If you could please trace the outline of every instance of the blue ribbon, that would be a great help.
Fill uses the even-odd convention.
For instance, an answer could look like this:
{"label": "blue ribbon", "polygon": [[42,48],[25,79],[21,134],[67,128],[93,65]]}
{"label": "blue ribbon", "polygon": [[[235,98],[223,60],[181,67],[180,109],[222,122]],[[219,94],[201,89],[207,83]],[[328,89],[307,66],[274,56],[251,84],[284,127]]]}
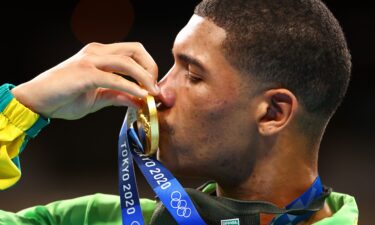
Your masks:
{"label": "blue ribbon", "polygon": [[[316,198],[320,197],[323,192],[323,187],[319,176],[318,176],[310,187],[306,192],[296,199],[294,200],[285,207],[287,209],[301,209],[305,208],[313,202]],[[272,222],[269,224],[274,225],[284,225],[289,224],[293,225],[297,224],[301,221],[305,220],[311,216],[314,212],[308,212],[308,213],[301,215],[283,214],[279,216],[274,218]]]}
{"label": "blue ribbon", "polygon": [[143,147],[132,125],[136,117],[135,110],[129,107],[124,122],[120,132],[118,152],[119,188],[121,204],[123,225],[144,225],[139,199],[134,172],[133,159],[149,184],[167,209],[178,224],[185,225],[191,224],[198,225],[204,225],[206,224],[200,216],[185,190],[177,180],[156,158],[143,155]]}
{"label": "blue ribbon", "polygon": [[139,199],[134,172],[133,160],[132,153],[129,146],[129,141],[126,134],[126,130],[121,129],[118,146],[118,165],[119,187],[120,198],[121,204],[121,208],[122,220],[123,224],[138,225],[144,225]]}

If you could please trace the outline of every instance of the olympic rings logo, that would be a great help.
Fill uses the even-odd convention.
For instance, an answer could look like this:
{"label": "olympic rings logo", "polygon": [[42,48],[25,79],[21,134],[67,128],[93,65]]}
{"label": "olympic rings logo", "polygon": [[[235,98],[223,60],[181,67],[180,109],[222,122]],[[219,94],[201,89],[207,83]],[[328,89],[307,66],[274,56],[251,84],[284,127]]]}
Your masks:
{"label": "olympic rings logo", "polygon": [[181,200],[182,196],[181,193],[179,191],[175,191],[171,193],[171,200],[170,204],[172,208],[177,209],[177,215],[181,217],[189,218],[191,214],[191,210],[187,205],[187,201],[182,199]]}

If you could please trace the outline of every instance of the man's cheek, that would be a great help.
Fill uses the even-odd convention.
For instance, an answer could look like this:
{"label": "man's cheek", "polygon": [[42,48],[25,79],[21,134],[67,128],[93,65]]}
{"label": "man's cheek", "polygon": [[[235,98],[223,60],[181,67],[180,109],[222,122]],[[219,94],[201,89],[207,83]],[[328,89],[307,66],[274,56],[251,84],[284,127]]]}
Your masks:
{"label": "man's cheek", "polygon": [[213,120],[217,120],[220,119],[229,114],[239,105],[236,103],[235,99],[231,99],[228,97],[222,97],[224,98],[213,99],[209,99],[209,102],[208,100],[201,104],[205,107],[203,111],[208,115],[206,116]]}

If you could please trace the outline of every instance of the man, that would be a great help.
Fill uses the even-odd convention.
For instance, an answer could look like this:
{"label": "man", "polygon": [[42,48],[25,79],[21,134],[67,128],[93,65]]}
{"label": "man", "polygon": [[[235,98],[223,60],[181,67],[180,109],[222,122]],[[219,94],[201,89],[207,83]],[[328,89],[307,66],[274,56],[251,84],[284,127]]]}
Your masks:
{"label": "man", "polygon": [[[174,174],[182,176],[197,176],[216,181],[202,188],[211,196],[208,201],[226,199],[229,212],[237,204],[249,204],[258,200],[270,202],[283,208],[307,191],[319,176],[317,166],[319,146],[327,124],[344,97],[349,82],[351,69],[350,56],[343,33],[337,21],[323,3],[317,0],[254,1],[232,0],[204,0],[196,7],[195,14],[177,36],[172,50],[175,61],[174,65],[161,81],[156,85],[157,67],[151,57],[139,43],[119,43],[107,45],[91,43],[71,58],[31,80],[16,87],[3,85],[1,91],[1,159],[0,164],[1,190],[11,186],[20,178],[17,157],[30,137],[34,137],[43,126],[49,122],[42,118],[77,119],[104,107],[113,105],[140,107],[139,99],[149,94],[154,95],[159,103],[160,144],[157,156]],[[30,208],[15,214],[1,211],[0,224],[121,224],[119,202],[117,196],[95,195],[71,200],[54,202],[46,206]],[[358,211],[353,197],[333,192],[327,197],[323,206],[315,213],[302,220],[297,224],[357,224]],[[151,200],[142,199],[143,215],[147,224],[171,224],[167,214]],[[208,224],[226,224],[216,219],[210,209],[198,211]],[[261,210],[255,224],[268,224],[273,222],[274,214],[268,214]],[[142,84],[142,87],[123,78],[116,74],[127,74]],[[251,224],[241,217],[244,212],[238,211],[233,214],[239,216],[238,224]],[[198,206],[204,208],[206,203],[199,204],[199,199],[194,199]]]}

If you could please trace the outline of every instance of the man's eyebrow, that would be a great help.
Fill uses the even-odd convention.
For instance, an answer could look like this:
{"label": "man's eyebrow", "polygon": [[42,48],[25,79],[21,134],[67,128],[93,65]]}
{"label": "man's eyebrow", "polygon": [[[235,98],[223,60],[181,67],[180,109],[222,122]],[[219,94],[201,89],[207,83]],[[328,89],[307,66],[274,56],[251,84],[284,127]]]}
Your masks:
{"label": "man's eyebrow", "polygon": [[182,53],[178,53],[180,54],[177,54],[177,58],[183,62],[187,64],[188,64],[192,65],[196,67],[203,72],[205,72],[207,71],[203,65],[203,63],[199,60],[188,55]]}

